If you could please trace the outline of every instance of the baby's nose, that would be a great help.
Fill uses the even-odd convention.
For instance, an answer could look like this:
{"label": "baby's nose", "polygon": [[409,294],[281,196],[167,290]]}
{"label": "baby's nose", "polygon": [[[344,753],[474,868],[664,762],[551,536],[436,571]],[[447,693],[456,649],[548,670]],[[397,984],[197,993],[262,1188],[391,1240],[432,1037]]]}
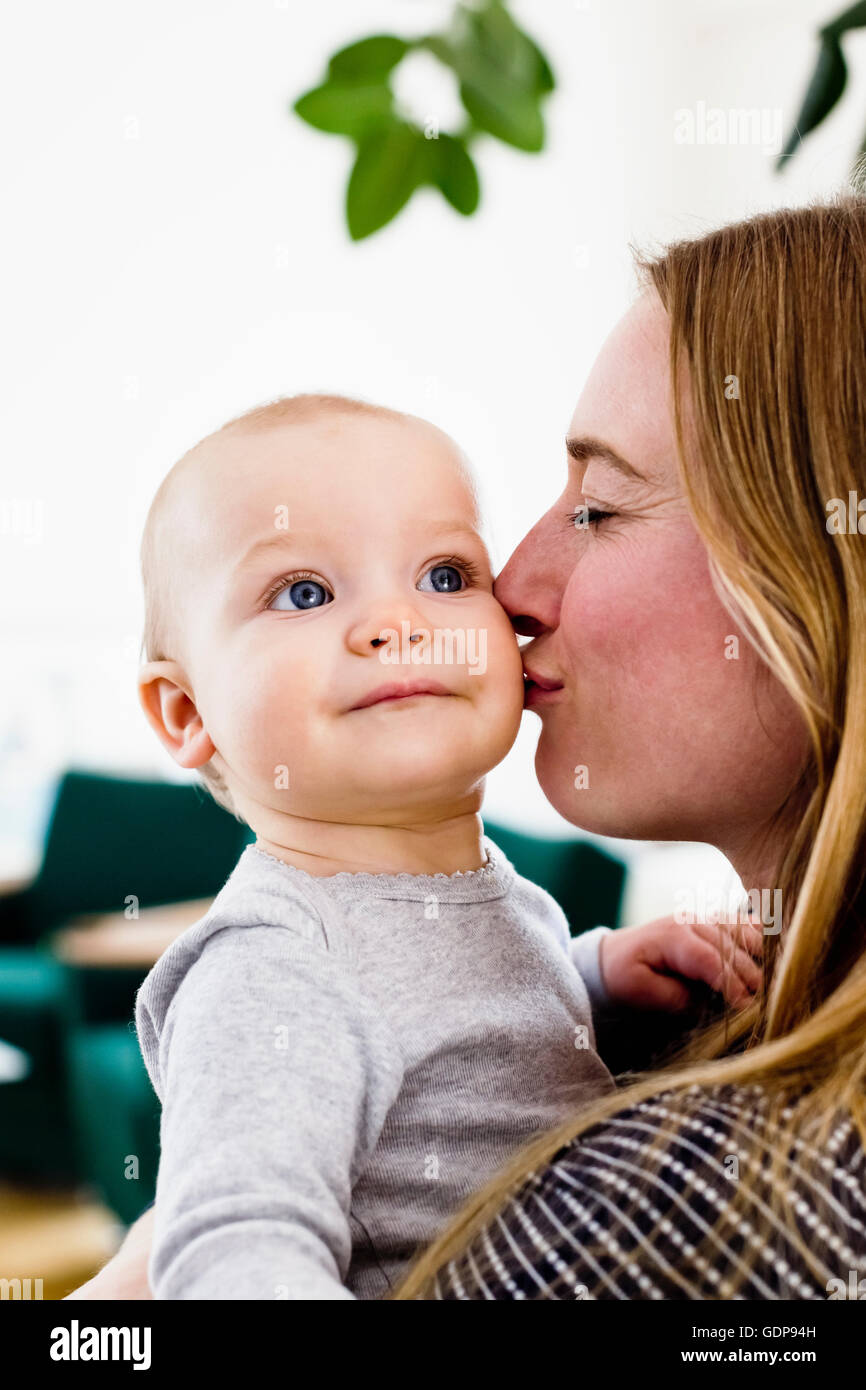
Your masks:
{"label": "baby's nose", "polygon": [[[419,631],[409,634],[409,642],[416,642],[422,640],[423,633]],[[371,644],[373,647],[377,647],[385,643],[387,639],[380,637],[376,637],[371,640]]]}

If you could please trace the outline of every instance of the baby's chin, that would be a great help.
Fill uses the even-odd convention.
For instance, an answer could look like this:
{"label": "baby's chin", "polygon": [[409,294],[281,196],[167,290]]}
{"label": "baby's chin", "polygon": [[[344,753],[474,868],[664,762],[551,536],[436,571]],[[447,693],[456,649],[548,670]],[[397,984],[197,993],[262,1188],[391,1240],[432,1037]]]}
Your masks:
{"label": "baby's chin", "polygon": [[465,740],[453,743],[443,740],[427,740],[370,740],[354,761],[352,781],[359,795],[378,800],[383,804],[394,799],[404,802],[410,800],[422,805],[437,797],[447,801],[467,793],[500,761],[489,746],[467,747]]}
{"label": "baby's chin", "polygon": [[350,717],[359,721],[352,729],[352,741],[359,757],[370,763],[377,760],[391,766],[410,766],[418,776],[424,768],[433,774],[437,768],[456,769],[464,765],[470,775],[488,772],[503,758],[516,739],[522,718],[522,700],[508,704],[493,701],[481,706],[456,697],[434,697],[420,700],[385,702],[361,711],[353,711]]}
{"label": "baby's chin", "polygon": [[509,729],[496,738],[489,724],[481,720],[475,728],[458,730],[432,726],[429,720],[424,728],[400,714],[386,729],[375,720],[364,726],[364,734],[344,743],[334,739],[321,760],[311,757],[309,748],[294,765],[286,787],[264,795],[267,804],[277,810],[324,819],[355,820],[361,823],[380,812],[451,807],[476,793],[485,776],[504,758],[516,735]]}

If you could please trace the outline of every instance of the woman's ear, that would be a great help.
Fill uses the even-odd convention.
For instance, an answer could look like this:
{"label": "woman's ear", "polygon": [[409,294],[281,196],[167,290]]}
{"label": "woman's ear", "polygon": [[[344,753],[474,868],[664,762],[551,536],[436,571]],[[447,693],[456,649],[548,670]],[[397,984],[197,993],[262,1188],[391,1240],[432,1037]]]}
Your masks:
{"label": "woman's ear", "polygon": [[201,766],[213,756],[216,748],[205,729],[192,697],[191,687],[178,663],[173,661],[153,661],[144,663],[139,670],[138,685],[139,701],[149,722],[160,740],[177,763],[183,767],[193,769]]}

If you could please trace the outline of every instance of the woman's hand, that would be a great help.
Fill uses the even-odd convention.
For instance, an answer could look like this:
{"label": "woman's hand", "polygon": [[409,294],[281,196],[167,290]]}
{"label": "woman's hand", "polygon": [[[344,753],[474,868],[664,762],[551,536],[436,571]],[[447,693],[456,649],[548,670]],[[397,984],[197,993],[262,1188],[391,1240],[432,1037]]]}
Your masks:
{"label": "woman's hand", "polygon": [[154,1298],[148,1282],[148,1265],[155,1208],[150,1208],[131,1226],[119,1250],[96,1275],[80,1287],[66,1296],[68,1300],[143,1300]]}
{"label": "woman's hand", "polygon": [[602,937],[600,963],[603,980],[612,1000],[638,1008],[680,1011],[694,1003],[688,981],[701,981],[723,995],[728,1004],[738,1008],[748,1004],[761,982],[762,928],[751,923],[683,924],[670,915],[647,924],[620,929]]}

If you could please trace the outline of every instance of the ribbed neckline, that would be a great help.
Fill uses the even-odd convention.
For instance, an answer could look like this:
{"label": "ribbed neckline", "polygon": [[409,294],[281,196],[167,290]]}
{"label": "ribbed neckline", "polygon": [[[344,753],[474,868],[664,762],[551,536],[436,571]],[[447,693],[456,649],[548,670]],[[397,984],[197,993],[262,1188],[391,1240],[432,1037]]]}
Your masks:
{"label": "ribbed neckline", "polygon": [[488,861],[477,869],[446,874],[441,872],[417,875],[402,871],[396,874],[344,871],[325,876],[315,876],[270,854],[253,844],[245,849],[244,854],[252,859],[261,859],[303,882],[310,889],[318,888],[352,897],[365,893],[378,896],[417,899],[434,892],[439,898],[472,901],[502,896],[511,884],[515,874],[513,866],[496,844],[484,834],[483,843]]}

